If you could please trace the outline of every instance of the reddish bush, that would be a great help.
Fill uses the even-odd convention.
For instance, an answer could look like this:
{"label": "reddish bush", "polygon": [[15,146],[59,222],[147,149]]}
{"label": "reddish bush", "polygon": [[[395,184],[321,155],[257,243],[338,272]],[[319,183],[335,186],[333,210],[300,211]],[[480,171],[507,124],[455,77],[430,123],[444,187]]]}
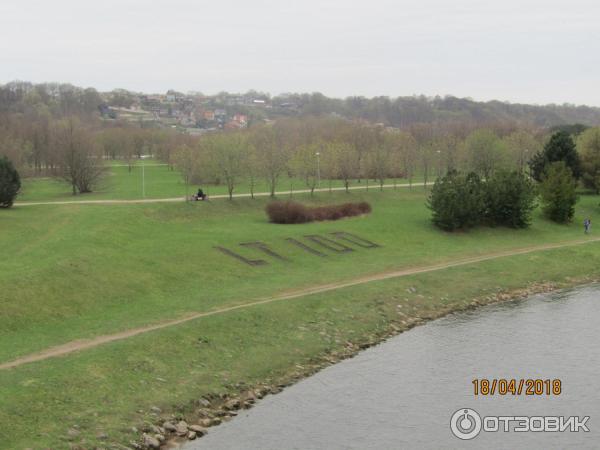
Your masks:
{"label": "reddish bush", "polygon": [[286,202],[276,201],[268,204],[266,208],[266,212],[271,222],[282,224],[290,224],[305,223],[313,220],[309,211],[304,205],[294,202]]}
{"label": "reddish bush", "polygon": [[361,214],[367,214],[371,212],[372,210],[371,206],[369,203],[365,202],[361,202],[357,204]]}
{"label": "reddish bush", "polygon": [[346,217],[356,216],[369,213],[371,212],[371,207],[367,202],[353,203],[347,203],[339,205],[330,205],[318,207],[307,207],[299,203],[290,201],[286,202],[276,201],[267,205],[266,212],[271,222],[281,224],[291,224],[304,223],[313,221],[336,220]]}

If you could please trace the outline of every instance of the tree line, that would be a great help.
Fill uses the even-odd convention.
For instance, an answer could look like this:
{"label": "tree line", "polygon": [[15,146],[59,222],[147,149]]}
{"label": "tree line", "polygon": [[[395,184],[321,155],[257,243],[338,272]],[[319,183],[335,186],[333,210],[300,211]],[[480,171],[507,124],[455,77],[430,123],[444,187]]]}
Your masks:
{"label": "tree line", "polygon": [[462,123],[439,125],[420,124],[402,129],[378,126],[366,122],[327,117],[284,118],[274,123],[255,126],[247,130],[239,130],[203,136],[194,143],[188,143],[176,149],[169,161],[180,170],[185,184],[225,184],[231,196],[239,184],[250,185],[251,195],[257,179],[264,179],[272,196],[278,188],[295,190],[298,186],[281,186],[282,179],[300,181],[303,187],[313,192],[320,181],[326,188],[339,180],[347,190],[354,180],[368,187],[374,183],[381,189],[386,182],[395,183],[401,179],[411,186],[418,181],[426,185],[444,173],[457,170],[472,170],[487,178],[497,169],[510,168],[523,172],[528,170],[527,162],[543,145],[547,135],[540,129],[501,125],[480,128]]}
{"label": "tree line", "polygon": [[517,122],[540,127],[550,127],[570,123],[580,123],[592,126],[600,123],[600,108],[567,104],[535,105],[519,104],[497,101],[480,102],[467,98],[459,98],[451,96],[442,97],[412,96],[394,97],[381,96],[370,98],[354,96],[343,99],[331,98],[319,93],[293,93],[274,97],[271,101],[277,112],[285,113],[285,110],[277,110],[277,105],[291,104],[296,105],[292,112],[302,115],[313,115],[335,113],[351,119],[361,119],[396,127],[403,127],[418,123],[444,123],[458,120],[464,122],[472,121],[479,125],[502,121]]}
{"label": "tree line", "polygon": [[[363,121],[327,116],[285,118],[274,122],[254,125],[248,129],[195,136],[186,135],[167,128],[145,128],[135,124],[100,120],[94,117],[53,115],[39,105],[17,113],[0,113],[0,155],[6,156],[23,176],[52,176],[64,178],[70,183],[74,194],[90,192],[103,173],[106,160],[122,160],[131,172],[142,155],[151,155],[165,162],[169,171],[177,166],[187,187],[193,183],[226,185],[231,196],[242,184],[249,185],[252,195],[258,179],[266,182],[272,195],[279,189],[307,188],[312,192],[319,185],[330,188],[336,180],[348,189],[354,180],[369,187],[374,183],[381,188],[386,182],[395,183],[401,179],[412,186],[417,180],[425,185],[449,172],[473,172],[485,180],[500,170],[512,170],[539,178],[536,160],[556,159],[556,155],[544,153],[543,149],[553,135],[546,129],[501,122],[480,126],[472,122],[459,121],[434,124],[416,124],[403,128],[386,127]],[[578,130],[579,134],[572,139],[574,150],[579,166],[570,168],[587,188],[600,192],[600,130],[596,128]],[[283,178],[292,184],[283,186]],[[567,131],[560,131],[571,139]]]}
{"label": "tree line", "polygon": [[[288,93],[272,97],[267,93],[250,91],[244,94],[232,94],[224,92],[208,96],[199,93],[191,94],[208,101],[212,108],[228,108],[232,97],[243,97],[265,100],[271,108],[236,105],[236,112],[244,113],[254,120],[277,119],[287,116],[307,116],[336,114],[351,120],[362,120],[402,128],[418,123],[447,123],[455,121],[473,122],[480,126],[496,122],[520,123],[547,128],[568,123],[579,123],[589,126],[600,124],[600,108],[568,104],[532,105],[495,101],[479,102],[472,99],[449,96],[439,96],[429,97],[424,95],[394,97],[380,96],[369,98],[361,96],[352,96],[345,98],[332,98],[319,93]],[[54,115],[82,115],[97,114],[99,104],[127,107],[139,101],[144,95],[119,88],[109,92],[99,92],[92,88],[83,88],[63,83],[46,83],[36,84],[20,81],[0,85],[0,112],[21,112],[35,105],[42,105]]]}
{"label": "tree line", "polygon": [[83,118],[79,116],[55,117],[49,114],[38,113],[22,114],[0,114],[0,156],[6,156],[23,177],[47,176],[65,179],[72,187],[73,194],[91,192],[105,170],[107,160],[119,160],[128,165],[130,172],[143,155],[152,155],[168,161],[174,149],[186,142],[191,142],[191,137],[165,128],[143,128],[133,124],[114,122],[105,122],[95,118]]}
{"label": "tree line", "polygon": [[529,176],[522,171],[502,169],[486,173],[482,179],[476,171],[465,172],[451,171],[436,181],[428,200],[428,205],[432,212],[432,220],[435,225],[445,230],[467,229],[479,225],[501,225],[517,228],[524,228],[530,225],[532,211],[537,205],[537,198],[541,201],[543,214],[554,222],[565,223],[571,221],[575,211],[575,205],[578,200],[577,187],[581,181],[585,187],[598,194],[600,190],[600,128],[591,128],[582,132],[576,142],[566,130],[560,130],[552,134],[542,149],[535,153],[528,162]]}

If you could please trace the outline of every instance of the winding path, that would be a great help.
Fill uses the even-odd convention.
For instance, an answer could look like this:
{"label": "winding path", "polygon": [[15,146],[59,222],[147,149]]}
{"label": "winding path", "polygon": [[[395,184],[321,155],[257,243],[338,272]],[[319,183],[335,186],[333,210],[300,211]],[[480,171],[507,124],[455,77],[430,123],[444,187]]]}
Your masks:
{"label": "winding path", "polygon": [[[53,201],[29,202],[15,202],[13,206],[59,205],[84,204],[99,204],[103,205],[108,204],[134,204],[157,203],[181,202],[185,201],[185,197],[172,197],[168,198],[130,199],[121,199],[75,200]],[[424,183],[412,184],[384,184],[383,188],[387,189],[394,188],[399,188],[422,187]],[[299,189],[291,191],[275,191],[276,196],[310,193],[310,189]],[[218,199],[228,199],[229,195],[225,194],[209,195],[209,200]],[[243,193],[239,194],[233,194],[233,198],[249,198],[253,195],[249,193]],[[259,192],[254,194],[254,197],[263,197],[270,196],[270,192]],[[347,190],[367,190],[366,186],[351,186]],[[330,188],[318,188],[313,192],[329,192]],[[380,187],[377,183],[369,186],[370,190],[379,190]],[[333,187],[330,191],[344,191],[345,187]],[[432,181],[425,184],[432,185]]]}
{"label": "winding path", "polygon": [[75,352],[92,348],[108,343],[125,339],[141,334],[174,326],[197,319],[217,315],[261,305],[300,298],[311,295],[372,282],[430,272],[512,256],[527,254],[535,252],[582,245],[596,242],[600,242],[600,237],[559,243],[548,244],[498,252],[427,266],[416,267],[379,273],[355,278],[349,280],[315,286],[287,292],[279,295],[211,311],[192,313],[181,318],[151,325],[132,329],[112,334],[99,336],[91,339],[72,341],[65,344],[49,348],[42,351],[24,356],[14,360],[0,364],[0,370],[15,368],[25,364],[65,355]]}

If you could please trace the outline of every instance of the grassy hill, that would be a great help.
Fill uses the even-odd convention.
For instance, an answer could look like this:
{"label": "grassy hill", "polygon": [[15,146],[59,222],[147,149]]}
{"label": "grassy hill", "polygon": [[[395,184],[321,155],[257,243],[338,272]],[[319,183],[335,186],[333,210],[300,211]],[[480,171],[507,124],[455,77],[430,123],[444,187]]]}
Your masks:
{"label": "grassy hill", "polygon": [[[0,364],[53,346],[238,305],[305,288],[403,268],[418,267],[545,244],[574,242],[584,238],[580,222],[589,215],[593,223],[600,222],[599,197],[582,196],[573,225],[555,225],[536,214],[531,229],[480,228],[467,233],[446,234],[432,227],[425,201],[427,193],[420,188],[395,190],[297,196],[305,202],[319,204],[366,200],[374,207],[371,215],[331,222],[296,225],[268,224],[263,210],[267,199],[136,205],[51,205],[20,207],[0,212],[0,246],[7,257],[0,259]],[[173,413],[193,418],[197,399],[210,393],[236,394],[244,386],[280,382],[321,364],[325,355],[338,354],[352,344],[376,341],[393,329],[401,332],[419,319],[435,317],[497,294],[543,282],[565,285],[599,276],[600,242],[508,257],[438,271],[375,282],[215,315],[79,352],[0,371],[0,448],[65,448],[68,441],[86,447],[139,440],[139,430]],[[375,249],[348,244],[354,251],[338,253],[309,241],[307,235],[329,236],[336,231],[348,232],[379,244]],[[266,260],[265,266],[249,266],[215,249],[220,245],[248,258]],[[239,244],[262,241],[286,261]],[[290,237],[320,250],[328,256],[320,257],[288,242]],[[122,196],[133,194],[123,185]],[[57,198],[58,190],[44,198]]]}

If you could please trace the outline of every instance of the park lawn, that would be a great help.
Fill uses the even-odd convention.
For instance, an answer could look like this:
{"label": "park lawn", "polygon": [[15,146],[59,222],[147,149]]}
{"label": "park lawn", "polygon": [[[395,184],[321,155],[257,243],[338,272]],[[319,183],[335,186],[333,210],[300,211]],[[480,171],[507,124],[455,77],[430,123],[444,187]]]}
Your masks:
{"label": "park lawn", "polygon": [[[188,313],[207,311],[270,296],[287,290],[344,280],[392,269],[432,264],[464,257],[552,242],[580,239],[583,216],[589,216],[596,222],[598,197],[582,196],[575,223],[567,226],[552,224],[537,215],[530,229],[481,228],[465,233],[446,234],[431,225],[423,191],[419,189],[363,193],[323,193],[313,198],[301,197],[316,203],[368,200],[373,206],[372,214],[340,221],[293,225],[275,225],[268,222],[263,210],[269,199],[216,200],[212,202],[132,205],[74,205],[18,207],[1,213],[0,244],[6,257],[0,263],[0,306],[4,313],[0,318],[0,362],[63,343],[176,318]],[[349,232],[376,242],[381,248],[361,249],[345,254],[330,253],[326,258],[318,257],[288,243],[285,238],[303,239],[306,234],[326,235],[336,231]],[[258,267],[248,266],[216,250],[214,246],[223,246],[247,257],[265,259],[270,264]],[[280,261],[238,244],[260,240],[290,261]]]}
{"label": "park lawn", "polygon": [[[498,251],[583,239],[582,217],[600,220],[597,196],[582,196],[573,225],[548,223],[537,211],[531,229],[480,228],[466,233],[445,234],[431,226],[423,189],[397,190],[296,196],[314,204],[366,200],[373,205],[372,215],[338,221],[286,226],[267,223],[263,210],[268,199],[137,205],[74,205],[17,207],[0,213],[0,246],[7,257],[0,260],[0,363],[54,345],[177,318],[191,312],[207,311],[247,302],[299,288],[338,281],[387,270],[426,265]],[[205,318],[71,355],[0,371],[0,448],[63,448],[68,427],[79,426],[86,446],[98,443],[97,434],[105,431],[116,443],[138,438],[129,428],[151,418],[149,408],[155,404],[167,411],[190,411],[192,400],[206,393],[232,391],[236,382],[254,383],[279,379],[302,363],[344,346],[345,341],[360,342],[378,334],[397,318],[397,304],[404,301],[411,317],[432,317],[469,303],[474,297],[546,280],[569,284],[573,277],[598,276],[600,264],[600,243],[542,252],[348,288]],[[335,231],[350,232],[380,244],[376,249],[357,248],[354,252],[317,257],[287,243],[288,236],[301,240],[308,234],[326,235]],[[266,259],[270,264],[253,268],[215,250],[217,244],[249,257]],[[280,261],[238,245],[259,239],[290,261]],[[407,287],[417,287],[417,294],[407,293]]]}
{"label": "park lawn", "polygon": [[[373,214],[339,221],[294,225],[269,224],[263,211],[268,199],[215,200],[211,202],[131,205],[74,205],[18,207],[2,212],[0,219],[0,246],[8,257],[0,261],[0,303],[3,313],[0,317],[0,362],[67,342],[177,318],[187,313],[208,311],[271,296],[294,289],[344,280],[388,270],[436,263],[503,250],[583,238],[580,224],[584,216],[599,219],[598,197],[582,196],[574,224],[556,225],[540,217],[538,212],[530,229],[480,228],[466,233],[444,234],[431,225],[423,191],[419,189],[363,193],[322,193],[311,200],[309,196],[299,197],[316,204],[366,200],[372,204]],[[354,252],[340,254],[329,251],[327,257],[315,256],[285,241],[290,237],[306,242],[303,236],[311,234],[325,235],[337,231],[349,232],[380,244],[380,249],[357,248]],[[249,258],[262,258],[270,264],[257,267],[249,266],[216,250],[214,246],[223,246]],[[280,261],[238,244],[260,240],[290,261]]]}
{"label": "park lawn", "polygon": [[[147,198],[164,198],[185,197],[186,189],[179,172],[166,165],[154,160],[149,160],[142,162],[137,162],[131,171],[123,162],[112,162],[108,164],[106,174],[92,193],[73,196],[71,186],[65,181],[61,179],[44,177],[23,179],[21,192],[16,200],[20,202],[101,200],[111,199],[128,200]],[[303,180],[283,176],[278,180],[277,191],[303,190],[308,188]],[[228,194],[227,188],[224,184],[216,185],[203,184],[202,188],[210,195],[221,195]],[[250,194],[250,188],[248,180],[244,179],[234,189],[235,194]],[[266,181],[261,176],[255,183],[254,192],[265,192],[269,190]],[[366,186],[366,180],[353,180],[349,185],[359,187]],[[332,187],[342,187],[343,183],[339,180],[335,180],[331,183]],[[328,180],[321,180],[320,187],[324,189],[329,187]],[[195,184],[189,187],[189,195],[195,192],[199,186]],[[369,188],[377,189],[377,183],[370,179]],[[413,181],[416,188],[421,179],[416,176]],[[406,179],[397,179],[397,183],[407,183]],[[393,184],[394,180],[387,180],[387,183]]]}
{"label": "park lawn", "polygon": [[[212,394],[236,395],[244,389],[264,384],[277,385],[301,375],[304,367],[319,366],[328,355],[342,354],[349,341],[357,345],[375,342],[387,334],[392,326],[401,331],[407,329],[406,321],[415,318],[434,318],[453,310],[468,307],[473,298],[484,299],[496,293],[551,280],[558,286],[567,286],[600,276],[600,242],[587,245],[512,257],[430,273],[366,284],[285,302],[269,304],[193,321],[174,327],[153,332],[67,356],[0,371],[0,441],[2,448],[18,449],[67,448],[115,448],[140,440],[141,434],[150,424],[158,424],[174,415],[193,423],[198,398]],[[69,435],[69,430],[77,430],[77,436]],[[163,412],[156,414],[154,407],[159,407]]]}

